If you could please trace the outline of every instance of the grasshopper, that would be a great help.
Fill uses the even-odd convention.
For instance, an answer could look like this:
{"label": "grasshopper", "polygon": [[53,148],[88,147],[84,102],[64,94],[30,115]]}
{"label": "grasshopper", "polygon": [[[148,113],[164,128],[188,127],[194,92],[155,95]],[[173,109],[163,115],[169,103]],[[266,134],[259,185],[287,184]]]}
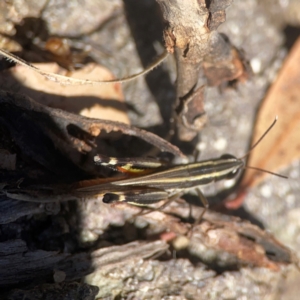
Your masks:
{"label": "grasshopper", "polygon": [[[111,182],[80,189],[82,191],[103,191],[103,203],[118,203],[123,202],[142,207],[167,199],[171,201],[187,190],[193,188],[197,188],[199,197],[204,207],[204,209],[197,222],[199,223],[209,205],[207,200],[198,187],[210,183],[225,179],[232,179],[244,168],[251,168],[285,178],[284,176],[254,167],[246,166],[243,160],[256,147],[272,128],[276,124],[277,118],[274,121],[260,138],[250,149],[246,155],[241,158],[236,158],[235,156],[227,154],[218,158],[187,164],[171,166],[165,166],[157,160],[144,158],[140,159],[136,158],[111,158],[99,155],[94,157],[95,163],[105,166],[124,173],[134,174],[134,178],[118,179],[111,180]],[[165,204],[158,209],[165,207]]]}

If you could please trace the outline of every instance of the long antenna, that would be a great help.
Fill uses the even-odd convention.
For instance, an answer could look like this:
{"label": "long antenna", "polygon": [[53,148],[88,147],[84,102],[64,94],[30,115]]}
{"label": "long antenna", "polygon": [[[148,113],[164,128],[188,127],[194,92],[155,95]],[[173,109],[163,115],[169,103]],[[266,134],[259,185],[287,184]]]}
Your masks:
{"label": "long antenna", "polygon": [[277,115],[272,123],[262,135],[258,140],[258,141],[253,144],[250,148],[248,152],[242,157],[239,159],[243,159],[248,156],[251,152],[265,137],[274,126],[276,123],[278,119],[278,117]]}
{"label": "long antenna", "polygon": [[249,166],[245,166],[244,169],[251,169],[263,172],[283,178],[288,179],[288,177],[280,174],[276,173],[263,169],[255,167]]}
{"label": "long antenna", "polygon": [[[258,141],[253,144],[250,148],[248,152],[242,157],[239,159],[243,159],[248,156],[255,147],[261,142],[274,126],[276,123],[278,119],[278,117],[277,115],[272,123],[262,135],[258,140]],[[263,172],[283,178],[287,179],[289,177],[276,173],[263,169],[256,167],[249,166],[245,166],[244,169],[251,169]]]}

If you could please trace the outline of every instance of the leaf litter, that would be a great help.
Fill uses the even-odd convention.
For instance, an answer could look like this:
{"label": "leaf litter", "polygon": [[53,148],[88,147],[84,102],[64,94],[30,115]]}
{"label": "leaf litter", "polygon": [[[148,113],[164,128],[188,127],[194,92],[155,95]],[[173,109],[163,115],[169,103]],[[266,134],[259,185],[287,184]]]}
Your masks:
{"label": "leaf litter", "polygon": [[[53,75],[50,75],[50,78],[53,78],[51,76]],[[65,81],[68,83],[68,80]],[[259,249],[258,248],[258,250],[259,250]]]}

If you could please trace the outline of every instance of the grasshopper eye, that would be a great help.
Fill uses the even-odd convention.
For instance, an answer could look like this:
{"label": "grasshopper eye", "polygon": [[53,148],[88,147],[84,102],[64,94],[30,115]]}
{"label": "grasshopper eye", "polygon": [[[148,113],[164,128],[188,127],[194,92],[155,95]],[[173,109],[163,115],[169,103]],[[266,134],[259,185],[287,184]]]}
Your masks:
{"label": "grasshopper eye", "polygon": [[219,158],[222,159],[236,159],[234,160],[238,159],[234,156],[230,154],[224,154]]}
{"label": "grasshopper eye", "polygon": [[[230,154],[225,154],[221,156],[220,159],[224,160],[228,160],[228,164],[229,163],[233,161],[236,161],[237,159],[236,157]],[[230,172],[226,175],[224,179],[231,179],[235,177],[236,177],[237,174],[239,170],[238,166],[236,169]]]}

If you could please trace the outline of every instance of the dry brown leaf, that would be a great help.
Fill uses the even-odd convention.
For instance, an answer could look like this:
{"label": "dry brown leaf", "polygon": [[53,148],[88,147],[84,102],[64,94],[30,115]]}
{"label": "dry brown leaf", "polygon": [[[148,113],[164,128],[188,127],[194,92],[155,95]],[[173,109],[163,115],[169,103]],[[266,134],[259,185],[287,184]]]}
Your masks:
{"label": "dry brown leaf", "polygon": [[[278,116],[278,120],[276,124],[268,134],[263,143],[261,143],[250,153],[247,165],[273,172],[275,172],[282,167],[287,166],[293,161],[300,157],[300,141],[299,137],[300,131],[300,71],[299,67],[300,63],[300,37],[290,52],[276,80],[271,87],[258,112],[252,140],[252,145],[258,140],[270,125],[271,120]],[[240,184],[240,188],[237,196],[233,199],[225,199],[225,206],[229,209],[236,209],[240,207],[244,199],[247,188],[252,187],[260,183],[265,177],[267,173],[247,168],[245,171]]]}
{"label": "dry brown leaf", "polygon": [[[267,170],[272,172],[276,172],[281,168],[288,165],[293,161],[300,157],[300,68],[300,38],[299,38],[287,57],[279,74],[262,103],[258,113],[252,139],[252,145],[259,139],[269,126],[276,116],[278,116],[278,120],[276,124],[268,134],[262,143],[261,143],[250,153],[247,165]],[[265,177],[267,173],[251,169],[246,169],[240,184],[240,189],[237,196],[233,200],[229,199],[225,200],[225,206],[230,209],[236,209],[241,206],[246,193],[246,189],[254,186],[260,183]]]}
{"label": "dry brown leaf", "polygon": [[[275,126],[268,134],[266,138],[251,154],[248,161],[249,166],[253,166],[265,169],[274,172],[280,168],[288,165],[294,160],[300,158],[300,67],[300,37],[298,39],[288,56],[276,80],[270,89],[260,108],[258,113],[252,141],[256,142],[277,115],[278,121]],[[247,169],[242,180],[241,186],[253,186],[259,184],[266,174],[258,171]]]}
{"label": "dry brown leaf", "polygon": [[[15,67],[1,73],[0,76],[0,81],[5,81],[5,87],[15,92],[28,95],[40,103],[49,106],[62,109],[88,117],[105,119],[109,120],[118,121],[129,124],[129,120],[126,111],[126,107],[123,101],[124,99],[120,83],[103,84],[101,87],[87,85],[71,86],[60,85],[42,76],[33,70],[21,65]],[[48,72],[80,79],[99,80],[110,80],[114,78],[110,71],[103,67],[94,63],[90,63],[79,70],[70,73],[55,63],[41,63],[32,65],[38,68]]]}
{"label": "dry brown leaf", "polygon": [[[30,157],[51,171],[62,175],[67,172],[68,176],[75,175],[74,165],[90,174],[99,174],[99,170],[94,162],[94,156],[98,153],[103,153],[104,150],[110,152],[112,148],[120,152],[119,156],[124,156],[126,149],[124,141],[131,143],[129,137],[133,136],[146,142],[164,151],[172,153],[175,155],[184,156],[178,148],[152,133],[116,121],[88,118],[50,107],[37,103],[29,97],[15,93],[0,91],[0,123],[4,125],[9,131],[11,136],[23,153]],[[117,143],[122,143],[122,147],[113,146],[115,141]]]}

